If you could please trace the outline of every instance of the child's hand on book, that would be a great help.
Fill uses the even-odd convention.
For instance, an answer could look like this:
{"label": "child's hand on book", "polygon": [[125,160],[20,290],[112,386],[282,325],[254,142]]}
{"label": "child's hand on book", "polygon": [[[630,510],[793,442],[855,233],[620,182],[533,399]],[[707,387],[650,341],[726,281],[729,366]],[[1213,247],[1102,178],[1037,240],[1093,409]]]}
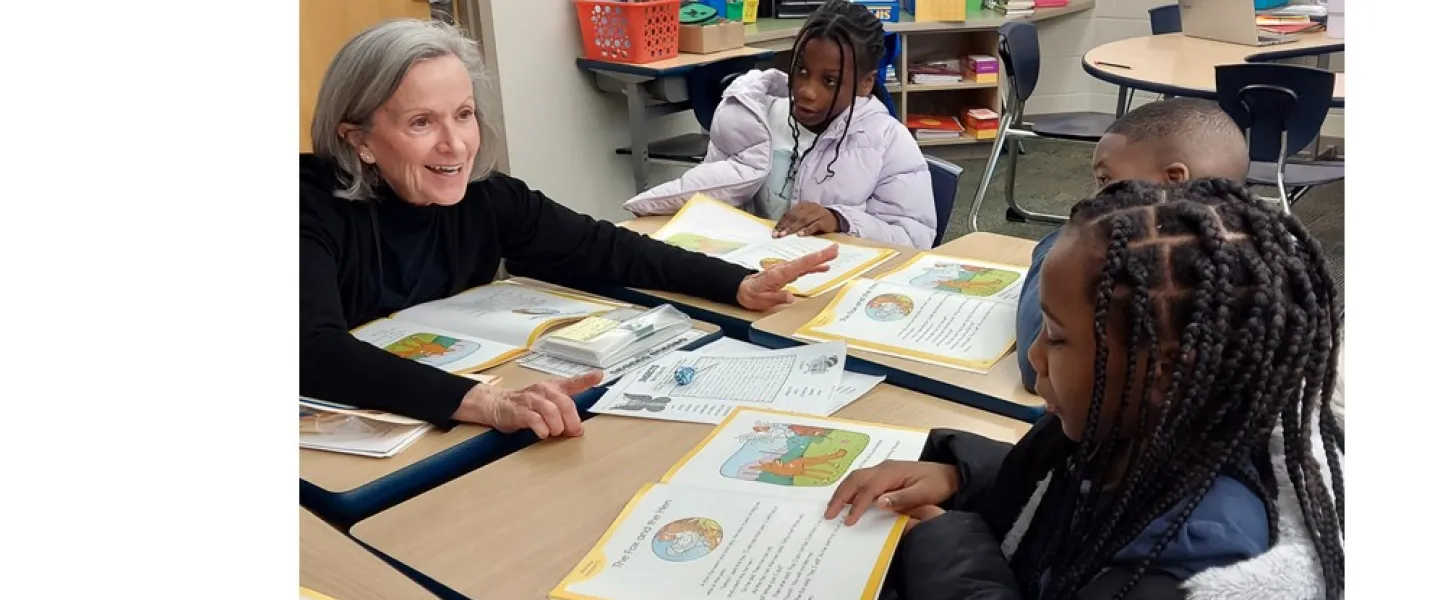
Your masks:
{"label": "child's hand on book", "polygon": [[853,526],[872,504],[893,512],[909,514],[914,511],[922,518],[928,518],[929,507],[935,507],[950,499],[960,489],[959,473],[953,466],[919,461],[887,461],[879,465],[854,471],[841,482],[828,505],[825,514],[826,519],[835,519],[846,505],[851,506],[844,524]]}
{"label": "child's hand on book", "polygon": [[598,385],[604,377],[600,371],[593,372],[561,380],[546,381],[518,390],[506,390],[482,384],[476,386],[466,395],[454,416],[455,420],[487,425],[506,434],[525,429],[533,430],[540,439],[559,436],[575,437],[583,434],[583,426],[572,396]]}
{"label": "child's hand on book", "polygon": [[775,229],[772,233],[773,237],[783,237],[790,234],[804,236],[840,232],[840,221],[837,213],[814,202],[796,202],[778,222]]}
{"label": "child's hand on book", "polygon": [[828,262],[835,259],[838,255],[839,248],[835,245],[831,245],[824,249],[768,268],[747,277],[742,281],[737,292],[737,302],[741,307],[755,311],[764,311],[794,301],[793,295],[784,289],[799,278],[809,274],[829,271]]}

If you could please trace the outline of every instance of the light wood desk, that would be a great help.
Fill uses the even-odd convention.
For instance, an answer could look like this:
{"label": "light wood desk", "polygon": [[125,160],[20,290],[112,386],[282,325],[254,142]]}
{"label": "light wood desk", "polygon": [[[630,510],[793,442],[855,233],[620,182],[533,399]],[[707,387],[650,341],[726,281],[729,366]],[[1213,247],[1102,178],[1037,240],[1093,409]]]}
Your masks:
{"label": "light wood desk", "polygon": [[[1095,47],[1084,55],[1082,62],[1085,72],[1103,81],[1144,91],[1184,97],[1216,98],[1214,67],[1220,65],[1239,64],[1327,54],[1344,51],[1344,40],[1326,37],[1324,32],[1301,34],[1295,42],[1262,47],[1250,46],[1189,37],[1181,33],[1147,36],[1120,40]],[[1343,72],[1336,75],[1332,106],[1343,106],[1345,94]],[[1124,65],[1127,69],[1110,65]]]}
{"label": "light wood desk", "polygon": [[[852,348],[848,356],[871,362],[899,373],[912,374],[922,379],[981,394],[1025,407],[1023,412],[1034,413],[1034,409],[1043,408],[1044,402],[1040,397],[1029,393],[1022,387],[1016,355],[1012,352],[994,366],[988,374],[981,374],[889,356]],[[931,252],[1026,267],[1030,264],[1030,256],[1036,241],[977,231],[935,248]],[[821,312],[832,298],[828,296],[808,300],[778,314],[756,321],[753,327],[757,332],[804,343],[811,342],[794,337],[794,332]],[[896,384],[909,385],[898,380]]]}
{"label": "light wood desk", "polygon": [[300,526],[300,585],[339,600],[382,600],[435,599],[433,595],[365,549],[303,508],[299,510]]}
{"label": "light wood desk", "polygon": [[[748,324],[766,317],[791,309],[799,303],[762,312],[751,311],[732,304],[723,304],[682,294],[649,290],[632,289],[636,294],[700,310],[697,317],[703,320],[720,321],[727,318],[732,323],[718,323],[735,337],[743,339],[747,336]],[[889,269],[912,257],[917,251],[913,249],[895,247],[885,244],[848,236],[832,234],[820,237],[850,244],[895,249],[898,253],[865,273],[873,273]],[[665,225],[671,217],[667,216],[653,216],[634,219],[616,225],[647,235],[653,234]],[[621,298],[627,301],[639,303],[642,298]],[[833,290],[817,298],[828,298],[837,291]],[[732,325],[738,322],[744,325],[739,332]]]}
{"label": "light wood desk", "polygon": [[[982,10],[968,15],[964,22],[915,22],[912,14],[902,11],[899,22],[883,22],[884,29],[888,32],[905,34],[914,33],[937,33],[994,30],[1007,21],[1004,15],[991,10]],[[746,45],[780,51],[789,51],[805,19],[785,19],[765,18],[746,26],[745,41]],[[1065,7],[1035,9],[1035,14],[1017,20],[1036,22],[1092,9],[1096,4],[1095,0],[1073,0]]]}
{"label": "light wood desk", "polygon": [[[543,598],[598,540],[627,502],[644,484],[657,481],[671,466],[712,431],[713,426],[601,415],[587,422],[587,433],[581,438],[530,447],[355,525],[355,537],[464,595],[475,598]],[[1028,424],[884,384],[838,413],[837,417],[921,428],[958,428],[1003,441],[1015,441],[1029,429]]]}
{"label": "light wood desk", "polygon": [[[337,496],[354,492],[465,443],[477,443],[480,436],[492,430],[488,427],[462,423],[447,432],[432,429],[398,454],[387,458],[374,458],[310,449],[299,449],[300,479],[318,488],[322,493]],[[515,390],[554,379],[558,376],[526,368],[512,360],[483,372],[501,378],[500,388]],[[310,506],[329,519],[337,520],[341,524],[367,516],[404,498],[387,498],[363,502],[365,506],[352,509],[330,505]],[[597,298],[601,297],[522,278],[514,278],[534,287],[557,289]],[[709,333],[719,331],[718,326],[695,320],[692,327]],[[441,482],[427,479],[427,483],[412,493],[416,493]],[[597,389],[587,392],[592,403],[602,391]],[[444,480],[461,473],[448,473]],[[521,443],[517,440],[508,442],[512,445]],[[328,498],[330,503],[337,502],[335,498]],[[373,509],[368,508],[373,504],[378,506]]]}

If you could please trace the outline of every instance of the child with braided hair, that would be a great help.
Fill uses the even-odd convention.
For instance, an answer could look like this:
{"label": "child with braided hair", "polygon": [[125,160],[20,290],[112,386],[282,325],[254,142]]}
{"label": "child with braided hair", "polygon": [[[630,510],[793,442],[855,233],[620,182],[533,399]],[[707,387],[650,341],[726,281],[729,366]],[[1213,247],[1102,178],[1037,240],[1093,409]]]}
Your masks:
{"label": "child with braided hair", "polygon": [[626,209],[639,216],[674,214],[694,194],[701,193],[776,222],[775,236],[839,233],[911,247],[930,248],[936,240],[937,220],[928,166],[916,140],[873,94],[885,45],[883,24],[865,7],[846,0],[830,0],[813,12],[796,36],[789,73],[775,69],[748,72],[729,85],[712,121],[710,146],[704,163],[691,169],[681,177],[647,191],[624,203]]}
{"label": "child with braided hair", "polygon": [[849,524],[872,505],[910,515],[921,521],[904,536],[882,598],[1131,599],[1342,598],[1344,589],[1342,428],[1329,399],[1337,383],[1342,310],[1320,246],[1296,220],[1261,201],[1232,179],[1205,179],[1170,185],[1128,181],[1112,184],[1075,206],[1040,272],[1044,330],[1029,351],[1049,413],[1014,447],[962,432],[936,429],[920,461],[889,462],[853,473],[838,487],[825,516],[836,519],[847,505]]}

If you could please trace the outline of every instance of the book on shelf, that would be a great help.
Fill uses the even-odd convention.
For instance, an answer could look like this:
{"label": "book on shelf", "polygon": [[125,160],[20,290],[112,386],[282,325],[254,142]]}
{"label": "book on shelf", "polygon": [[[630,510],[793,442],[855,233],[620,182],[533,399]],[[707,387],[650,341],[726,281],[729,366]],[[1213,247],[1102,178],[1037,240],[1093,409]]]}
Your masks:
{"label": "book on shelf", "polygon": [[907,117],[906,125],[914,134],[917,140],[952,139],[963,138],[967,131],[958,116],[912,114]]}
{"label": "book on shelf", "polygon": [[584,557],[548,595],[554,600],[670,600],[674,598],[782,598],[871,599],[878,593],[908,518],[885,510],[868,510],[855,526],[844,526],[844,516],[824,520],[827,500],[848,473],[888,460],[918,459],[929,435],[923,430],[757,409],[737,409],[658,481],[643,486]]}
{"label": "book on shelf", "polygon": [[911,83],[924,85],[931,84],[960,83],[966,79],[962,64],[958,58],[949,60],[910,64],[907,69]]}

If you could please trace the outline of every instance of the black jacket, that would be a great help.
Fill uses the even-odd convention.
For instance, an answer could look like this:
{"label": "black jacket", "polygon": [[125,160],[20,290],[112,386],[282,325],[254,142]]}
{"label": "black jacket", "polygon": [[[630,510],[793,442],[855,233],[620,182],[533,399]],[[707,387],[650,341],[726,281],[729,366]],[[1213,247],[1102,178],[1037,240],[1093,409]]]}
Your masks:
{"label": "black jacket", "polygon": [[[1076,445],[1063,436],[1058,419],[1047,414],[1014,446],[966,432],[950,430],[933,430],[921,460],[955,465],[961,474],[961,491],[944,506],[946,514],[921,523],[902,538],[881,596],[882,600],[1021,600],[1027,598],[1022,584],[1035,565],[1033,556],[1016,555],[1008,559],[1001,552],[1001,543],[1049,470],[1064,460]],[[1126,598],[1150,600],[1182,599],[1179,579],[1156,571],[1143,577]],[[1134,571],[1117,564],[1080,590],[1079,600],[1110,600]],[[1030,523],[1039,524],[1051,520],[1046,515],[1035,515]]]}
{"label": "black jacket", "polygon": [[[470,184],[464,200],[450,207],[412,207],[383,189],[378,200],[357,203],[333,195],[340,187],[334,167],[312,155],[300,155],[300,395],[398,413],[447,427],[464,394],[476,384],[471,380],[395,356],[351,336],[349,330],[394,312],[493,281],[503,260],[522,262],[535,274],[562,284],[581,286],[604,283],[673,291],[734,304],[740,281],[752,271],[665,244],[575,212],[526,187],[522,181],[500,174]],[[421,251],[405,258],[393,243],[396,238]]]}

